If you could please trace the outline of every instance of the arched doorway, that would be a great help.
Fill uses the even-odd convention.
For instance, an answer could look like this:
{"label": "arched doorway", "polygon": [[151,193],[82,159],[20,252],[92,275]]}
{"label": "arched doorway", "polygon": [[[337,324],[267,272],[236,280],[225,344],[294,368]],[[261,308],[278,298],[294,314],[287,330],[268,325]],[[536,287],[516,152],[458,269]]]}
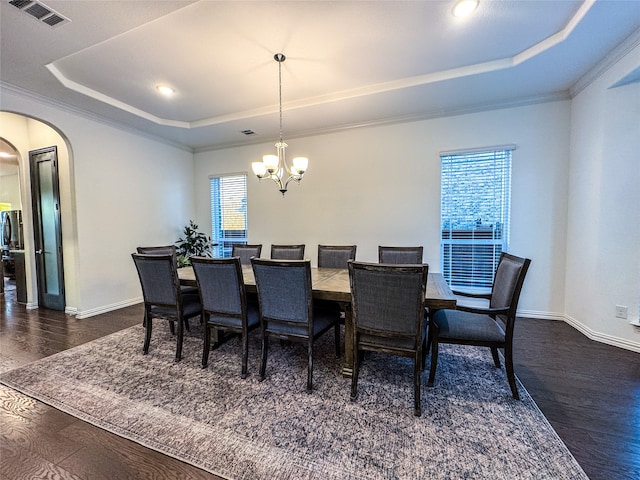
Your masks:
{"label": "arched doorway", "polygon": [[[14,300],[19,299],[26,303],[26,281],[24,273],[24,239],[22,227],[22,204],[20,192],[19,158],[19,151],[8,141],[0,136],[0,252],[1,256],[0,269],[0,293],[7,292],[7,298]],[[16,259],[20,250],[21,258]],[[17,291],[18,287],[20,291],[19,296]]]}
{"label": "arched doorway", "polygon": [[[34,177],[30,163],[30,154],[51,148],[57,152],[56,168],[60,165],[64,175],[65,193],[68,199],[70,162],[68,143],[59,130],[43,121],[17,113],[0,111],[0,137],[17,152],[17,172],[19,192],[18,196],[22,213],[24,240],[23,253],[24,257],[26,293],[25,297],[15,299],[26,304],[27,308],[47,307],[46,303],[42,299],[42,291],[47,290],[46,279],[38,281],[39,266],[37,257],[38,249],[43,254],[44,250],[36,244],[39,227],[42,223],[39,217],[42,213],[38,201],[38,189],[31,188]],[[60,262],[60,277],[62,284],[58,287],[64,292],[65,282],[62,273],[67,266]],[[51,205],[58,215],[65,214],[59,203]],[[68,311],[63,298],[61,305],[50,307]],[[62,259],[62,247],[54,253]],[[68,201],[65,209],[70,210],[71,206]],[[67,218],[67,223],[72,225],[72,218]]]}

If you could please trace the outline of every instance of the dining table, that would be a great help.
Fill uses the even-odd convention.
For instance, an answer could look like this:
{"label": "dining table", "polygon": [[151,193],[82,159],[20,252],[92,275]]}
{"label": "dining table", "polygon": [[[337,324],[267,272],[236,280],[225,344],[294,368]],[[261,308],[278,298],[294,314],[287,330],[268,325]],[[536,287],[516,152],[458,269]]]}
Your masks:
{"label": "dining table", "polygon": [[[345,360],[343,365],[342,374],[350,378],[353,370],[353,321],[351,309],[351,293],[348,269],[336,269],[311,267],[312,293],[314,299],[335,301],[345,313]],[[425,303],[426,309],[456,309],[456,298],[441,273],[428,273]],[[178,276],[181,284],[193,286],[197,285],[195,274],[191,266],[178,268]],[[257,292],[253,270],[251,266],[245,264],[242,269],[244,283],[247,292]]]}

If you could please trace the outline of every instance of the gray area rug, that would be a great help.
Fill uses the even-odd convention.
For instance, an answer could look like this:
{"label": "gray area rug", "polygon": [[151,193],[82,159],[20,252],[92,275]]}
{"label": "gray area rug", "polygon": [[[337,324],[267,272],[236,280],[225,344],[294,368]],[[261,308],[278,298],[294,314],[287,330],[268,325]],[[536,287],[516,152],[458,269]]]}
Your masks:
{"label": "gray area rug", "polygon": [[340,376],[342,359],[335,359],[331,332],[318,342],[314,359],[314,393],[306,394],[306,349],[302,345],[271,342],[266,381],[258,383],[259,335],[253,333],[250,342],[249,375],[244,381],[240,377],[240,349],[237,337],[211,353],[208,369],[200,369],[202,343],[199,325],[186,335],[182,362],[173,363],[175,342],[166,324],[157,323],[148,356],[142,356],[143,328],[136,326],[1,374],[0,382],[25,394],[104,429],[218,475],[232,479],[555,479],[584,479],[588,478],[524,389],[520,384],[521,401],[512,400],[503,370],[494,369],[488,349],[442,345],[436,387],[422,389],[422,418],[413,416],[412,364],[406,359],[371,354],[366,357],[361,368],[358,401],[349,400],[350,380]]}

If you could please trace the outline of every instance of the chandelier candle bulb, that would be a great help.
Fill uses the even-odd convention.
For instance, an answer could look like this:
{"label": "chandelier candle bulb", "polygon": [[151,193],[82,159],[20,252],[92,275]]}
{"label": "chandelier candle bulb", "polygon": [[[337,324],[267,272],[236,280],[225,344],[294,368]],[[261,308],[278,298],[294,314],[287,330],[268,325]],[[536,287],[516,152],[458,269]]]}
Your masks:
{"label": "chandelier candle bulb", "polygon": [[266,176],[267,172],[267,168],[264,162],[252,162],[252,169],[254,174],[259,178],[263,178]]}
{"label": "chandelier candle bulb", "polygon": [[293,168],[296,173],[300,175],[304,174],[306,172],[308,165],[308,158],[304,157],[295,157],[293,160]]}

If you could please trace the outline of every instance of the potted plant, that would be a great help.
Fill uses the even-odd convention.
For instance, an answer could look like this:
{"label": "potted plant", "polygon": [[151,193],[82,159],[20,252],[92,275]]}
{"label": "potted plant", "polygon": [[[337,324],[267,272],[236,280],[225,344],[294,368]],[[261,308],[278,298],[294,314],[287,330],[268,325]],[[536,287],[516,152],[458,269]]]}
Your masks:
{"label": "potted plant", "polygon": [[184,227],[183,236],[176,241],[178,265],[180,267],[190,265],[190,256],[205,256],[210,257],[213,244],[211,238],[207,236],[202,232],[198,231],[199,227],[193,220],[190,220],[188,225]]}

